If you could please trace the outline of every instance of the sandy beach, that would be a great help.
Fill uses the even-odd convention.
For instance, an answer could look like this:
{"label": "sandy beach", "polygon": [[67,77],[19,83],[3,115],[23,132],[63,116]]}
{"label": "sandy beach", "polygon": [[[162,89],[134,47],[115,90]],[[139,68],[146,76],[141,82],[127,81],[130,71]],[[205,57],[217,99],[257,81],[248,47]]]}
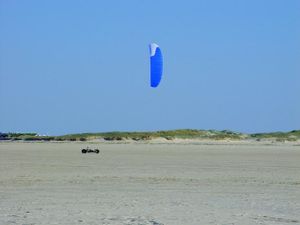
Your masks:
{"label": "sandy beach", "polygon": [[87,143],[27,143],[1,142],[0,147],[0,225],[16,224],[37,225],[61,224],[154,225],[211,225],[290,224],[300,224],[300,146],[289,144],[203,144],[115,144],[95,143],[88,146],[100,148],[100,154],[81,154],[81,148],[86,147]]}

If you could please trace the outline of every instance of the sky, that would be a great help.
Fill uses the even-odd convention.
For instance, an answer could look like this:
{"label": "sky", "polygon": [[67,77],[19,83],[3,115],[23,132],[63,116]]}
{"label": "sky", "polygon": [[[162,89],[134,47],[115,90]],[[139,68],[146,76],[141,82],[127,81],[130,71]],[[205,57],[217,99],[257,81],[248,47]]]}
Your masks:
{"label": "sky", "polygon": [[[126,1],[82,0],[49,1],[29,0],[0,0],[0,132],[36,132],[40,134],[57,135],[71,133],[117,131],[144,131],[178,129],[201,129],[230,130],[248,133],[279,131],[288,131],[300,128],[300,0],[239,0],[194,0],[180,1],[172,0],[158,1],[130,0]],[[154,89],[149,86],[149,54],[148,43],[156,42],[161,48],[164,59],[164,74],[159,87]]]}

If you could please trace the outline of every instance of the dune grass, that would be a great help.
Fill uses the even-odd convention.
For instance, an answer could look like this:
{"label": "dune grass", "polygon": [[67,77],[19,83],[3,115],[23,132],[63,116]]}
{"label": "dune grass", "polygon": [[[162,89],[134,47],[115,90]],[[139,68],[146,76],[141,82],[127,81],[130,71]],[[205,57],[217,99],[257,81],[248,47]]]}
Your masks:
{"label": "dune grass", "polygon": [[119,131],[112,132],[92,133],[88,133],[70,134],[59,136],[40,136],[36,133],[0,133],[0,140],[5,140],[16,141],[20,140],[25,141],[86,141],[98,139],[103,139],[107,141],[118,141],[127,140],[142,141],[151,140],[157,138],[163,138],[167,140],[180,139],[199,139],[222,140],[238,140],[253,139],[258,141],[263,140],[270,139],[281,142],[286,141],[295,141],[300,140],[300,130],[295,130],[288,132],[281,132],[261,133],[247,134],[225,130],[221,131],[213,130],[180,129],[179,129],[177,130],[156,131],[150,132],[117,132]]}

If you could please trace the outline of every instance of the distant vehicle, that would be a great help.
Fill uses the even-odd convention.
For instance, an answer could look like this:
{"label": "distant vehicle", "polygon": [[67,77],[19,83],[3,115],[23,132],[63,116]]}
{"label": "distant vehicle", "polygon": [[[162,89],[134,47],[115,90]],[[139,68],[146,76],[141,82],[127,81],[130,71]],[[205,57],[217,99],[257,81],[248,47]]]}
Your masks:
{"label": "distant vehicle", "polygon": [[94,153],[99,154],[100,150],[99,152],[99,149],[92,149],[88,147],[86,148],[85,148],[81,150],[82,154],[90,153]]}

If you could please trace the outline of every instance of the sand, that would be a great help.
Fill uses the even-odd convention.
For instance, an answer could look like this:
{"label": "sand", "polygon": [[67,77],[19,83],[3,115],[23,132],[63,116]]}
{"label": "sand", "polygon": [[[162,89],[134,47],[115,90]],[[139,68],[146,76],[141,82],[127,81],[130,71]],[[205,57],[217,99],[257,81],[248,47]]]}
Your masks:
{"label": "sand", "polygon": [[100,154],[81,154],[80,150],[87,143],[9,143],[1,142],[0,147],[0,225],[12,224],[37,225],[67,224],[158,225],[206,225],[211,224],[220,225],[277,224],[300,224],[300,146],[288,144],[206,144],[106,144],[102,143],[90,144],[90,147],[97,147],[101,150]]}

